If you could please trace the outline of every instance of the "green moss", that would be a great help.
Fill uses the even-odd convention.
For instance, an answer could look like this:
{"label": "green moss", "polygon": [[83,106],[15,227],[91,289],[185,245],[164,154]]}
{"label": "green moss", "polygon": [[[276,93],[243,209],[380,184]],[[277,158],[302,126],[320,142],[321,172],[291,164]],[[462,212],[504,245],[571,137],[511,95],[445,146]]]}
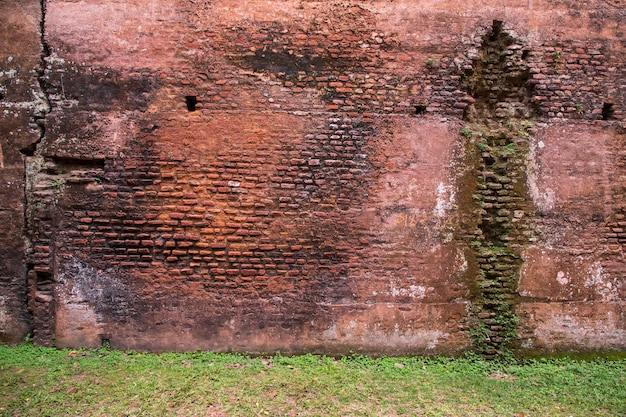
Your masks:
{"label": "green moss", "polygon": [[478,142],[476,145],[481,152],[488,152],[491,150],[490,146],[483,142]]}
{"label": "green moss", "polygon": [[462,128],[460,132],[461,135],[466,138],[472,138],[473,132],[468,128]]}

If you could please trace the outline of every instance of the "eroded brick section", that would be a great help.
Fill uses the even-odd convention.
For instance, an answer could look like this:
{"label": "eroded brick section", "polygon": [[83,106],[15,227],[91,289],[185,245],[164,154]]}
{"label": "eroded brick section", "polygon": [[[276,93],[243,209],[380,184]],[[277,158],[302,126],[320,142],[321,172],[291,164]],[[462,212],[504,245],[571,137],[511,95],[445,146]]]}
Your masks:
{"label": "eroded brick section", "polygon": [[553,42],[547,42],[542,46],[543,62],[532,70],[532,82],[535,86],[534,103],[542,114],[551,118],[564,118],[595,120],[615,120],[615,118],[623,118],[623,107],[619,109],[614,108],[615,102],[624,102],[624,88],[607,88],[607,85],[619,85],[619,79],[624,77],[624,69],[607,64],[611,59],[607,46],[603,42],[593,41],[588,43],[576,42],[571,43]]}
{"label": "eroded brick section", "polygon": [[470,248],[473,278],[473,303],[469,323],[476,348],[489,357],[510,346],[516,336],[517,319],[514,310],[519,269],[522,265],[522,250],[536,239],[532,227],[534,208],[528,196],[525,177],[529,140],[534,112],[531,106],[532,85],[529,81],[528,53],[523,44],[504,31],[501,21],[494,21],[491,30],[486,34],[479,53],[480,58],[466,76],[466,90],[476,100],[467,110],[465,116],[467,123],[460,133],[467,141],[468,159],[475,162],[475,171],[467,174],[467,199],[473,209],[466,214],[466,239]]}

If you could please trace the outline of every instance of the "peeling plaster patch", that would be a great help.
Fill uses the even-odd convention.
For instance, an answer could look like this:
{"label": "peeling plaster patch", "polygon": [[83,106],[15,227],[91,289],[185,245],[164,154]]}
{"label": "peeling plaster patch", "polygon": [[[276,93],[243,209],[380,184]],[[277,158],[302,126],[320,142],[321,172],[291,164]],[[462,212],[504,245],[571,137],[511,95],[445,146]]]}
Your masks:
{"label": "peeling plaster patch", "polygon": [[392,329],[380,329],[379,324],[374,324],[361,329],[357,328],[356,322],[350,321],[346,327],[340,328],[335,324],[322,333],[325,340],[336,339],[340,336],[344,342],[349,342],[358,344],[364,347],[374,347],[378,346],[383,342],[388,346],[393,346],[399,348],[408,347],[415,349],[433,350],[437,348],[439,344],[446,341],[450,335],[443,332],[434,330],[426,331],[414,331],[410,328],[402,328],[396,323]]}
{"label": "peeling plaster patch", "polygon": [[535,174],[530,174],[529,170],[528,180],[529,178],[529,187],[531,196],[535,205],[540,211],[544,213],[549,212],[554,209],[555,201],[555,191],[548,187],[541,191],[537,185]]}
{"label": "peeling plaster patch", "polygon": [[[434,292],[435,288],[431,286],[427,287],[422,285],[412,285],[406,286],[406,282],[402,282],[399,284],[395,279],[391,279],[389,283],[389,291],[373,291],[372,295],[376,296],[380,294],[381,295],[395,297],[408,297],[421,300],[425,298],[428,294]],[[391,303],[388,307],[392,308],[395,306]]]}
{"label": "peeling plaster patch", "polygon": [[87,304],[93,307],[98,314],[98,319],[105,320],[101,317],[100,310],[106,309],[107,313],[117,316],[124,317],[128,315],[128,308],[136,296],[133,291],[117,279],[114,274],[110,274],[76,262],[59,274],[58,280],[62,287],[62,291],[58,291],[60,302],[65,305],[78,304]]}
{"label": "peeling plaster patch", "polygon": [[599,262],[595,262],[588,268],[589,277],[585,280],[584,285],[587,288],[593,288],[596,293],[601,296],[603,301],[613,301],[618,300],[619,296],[618,295],[617,286],[612,284],[610,275],[605,272]]}
{"label": "peeling plaster patch", "polygon": [[[555,315],[547,316],[541,327],[535,330],[535,337],[551,347],[557,347],[562,343],[579,345],[588,348],[606,348],[612,346],[619,346],[623,344],[626,339],[626,332],[619,328],[619,323],[616,323],[613,315],[607,315],[603,320],[586,323],[582,320],[567,314],[563,315]],[[528,342],[524,344],[530,348],[533,344]]]}
{"label": "peeling plaster patch", "polygon": [[427,287],[421,286],[411,285],[407,288],[402,288],[392,287],[390,293],[393,297],[404,296],[408,296],[412,298],[420,299],[424,299],[426,295],[427,291],[432,291],[435,289],[432,287]]}
{"label": "peeling plaster patch", "polygon": [[555,192],[550,188],[540,189],[538,182],[540,168],[538,164],[539,154],[538,148],[542,150],[545,146],[544,142],[540,141],[537,144],[533,139],[530,143],[527,165],[527,184],[531,198],[536,208],[542,213],[546,213],[552,211],[555,205]]}
{"label": "peeling plaster patch", "polygon": [[455,257],[455,269],[461,272],[466,272],[468,268],[468,262],[463,251],[459,248]]}
{"label": "peeling plaster patch", "polygon": [[432,213],[438,217],[444,217],[447,211],[452,210],[454,207],[455,194],[453,188],[453,187],[444,185],[441,181],[437,188],[437,196],[436,205]]}

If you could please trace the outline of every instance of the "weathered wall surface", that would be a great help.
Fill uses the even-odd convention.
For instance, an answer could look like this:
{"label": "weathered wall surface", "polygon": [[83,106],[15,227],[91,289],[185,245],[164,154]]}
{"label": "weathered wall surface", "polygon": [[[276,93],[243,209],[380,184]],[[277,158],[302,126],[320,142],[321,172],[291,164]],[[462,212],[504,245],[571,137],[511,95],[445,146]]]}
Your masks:
{"label": "weathered wall surface", "polygon": [[[10,175],[21,184],[9,205],[12,228],[0,248],[11,252],[12,274],[6,274],[4,317],[25,324],[26,285],[35,341],[60,346],[98,346],[106,341],[119,348],[162,350],[196,349],[299,352],[455,353],[474,347],[491,356],[504,346],[533,350],[608,350],[625,348],[624,292],[626,227],[624,128],[624,11],[618,2],[458,2],[166,1],[54,1],[45,2],[44,43],[39,42],[37,19],[20,68],[35,92],[41,83],[51,107],[26,107],[18,128],[31,135],[19,140],[2,126],[4,161],[17,166]],[[23,331],[18,326],[4,331],[16,339]],[[44,130],[32,125],[46,111]],[[19,102],[4,95],[3,107]],[[27,243],[11,243],[23,232]]]}
{"label": "weathered wall surface", "polygon": [[25,169],[24,156],[41,137],[41,129],[37,123],[45,113],[48,105],[37,80],[41,66],[42,47],[40,41],[41,15],[39,1],[2,1],[0,5],[0,226],[0,343],[15,343],[20,341],[30,332],[30,321],[27,309],[26,262],[27,242],[24,235],[25,225]]}

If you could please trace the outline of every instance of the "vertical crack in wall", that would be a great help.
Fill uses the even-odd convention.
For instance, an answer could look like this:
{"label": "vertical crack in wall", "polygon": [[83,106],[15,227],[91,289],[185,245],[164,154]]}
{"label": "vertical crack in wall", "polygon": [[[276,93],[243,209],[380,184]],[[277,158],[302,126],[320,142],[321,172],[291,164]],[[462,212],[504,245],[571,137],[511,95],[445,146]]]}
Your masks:
{"label": "vertical crack in wall", "polygon": [[51,345],[53,340],[54,308],[52,261],[54,256],[54,246],[51,221],[54,192],[49,185],[41,184],[37,177],[41,167],[40,158],[37,154],[37,148],[46,135],[45,122],[46,116],[51,110],[50,102],[47,91],[47,75],[48,59],[51,55],[45,34],[46,10],[46,0],[40,0],[40,13],[39,32],[41,49],[39,65],[37,69],[37,86],[33,90],[38,103],[33,114],[33,122],[39,132],[37,140],[25,148],[20,150],[24,157],[24,182],[25,186],[24,195],[24,233],[28,245],[27,264],[28,308],[32,315],[33,335],[35,343],[46,345]]}
{"label": "vertical crack in wall", "polygon": [[45,135],[45,120],[46,116],[50,111],[50,102],[46,87],[46,78],[47,61],[50,56],[50,49],[45,36],[45,26],[46,4],[45,0],[40,0],[40,10],[39,35],[41,50],[39,62],[39,66],[36,70],[37,74],[37,88],[33,90],[37,103],[33,113],[33,124],[39,132],[37,140],[19,151],[26,156],[33,156],[38,145]]}
{"label": "vertical crack in wall", "polygon": [[469,244],[475,264],[473,282],[473,305],[471,331],[475,348],[488,357],[502,353],[515,340],[516,326],[515,305],[518,277],[522,262],[521,255],[523,249],[534,237],[529,223],[533,215],[533,207],[526,190],[526,160],[529,148],[528,137],[533,125],[529,120],[532,114],[528,63],[529,52],[502,28],[502,22],[494,21],[492,29],[485,37],[480,50],[480,58],[475,61],[472,69],[464,78],[464,88],[476,100],[465,112],[466,127],[460,132],[468,140],[476,169],[469,180],[469,185],[473,190],[465,237]]}
{"label": "vertical crack in wall", "polygon": [[45,27],[46,21],[46,0],[40,0],[40,8],[41,12],[40,25],[40,42],[41,46],[40,65],[37,77],[40,89],[43,105],[40,111],[35,113],[35,122],[36,122],[40,132],[39,139],[35,144],[35,146],[41,142],[45,134],[45,117],[51,111],[50,102],[46,86],[46,80],[45,76],[48,63],[47,61],[51,54],[49,45],[46,39]]}

